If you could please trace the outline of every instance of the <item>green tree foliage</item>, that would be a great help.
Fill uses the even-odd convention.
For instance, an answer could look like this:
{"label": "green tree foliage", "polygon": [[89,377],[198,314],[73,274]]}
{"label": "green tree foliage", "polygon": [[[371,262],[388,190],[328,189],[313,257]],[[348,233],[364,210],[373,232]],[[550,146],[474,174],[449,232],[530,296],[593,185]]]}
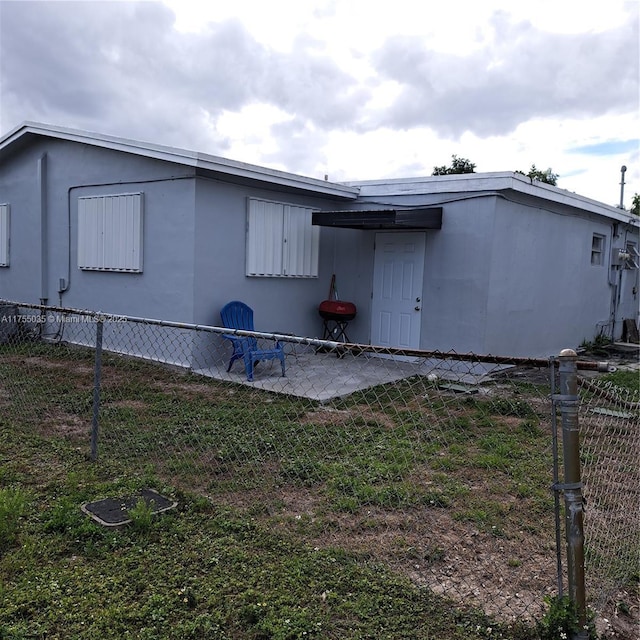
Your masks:
{"label": "green tree foliage", "polygon": [[434,167],[432,176],[440,175],[461,174],[474,173],[476,165],[466,158],[459,158],[454,154],[452,157],[452,161],[450,166],[438,166]]}
{"label": "green tree foliage", "polygon": [[549,184],[553,186],[557,186],[557,181],[560,176],[552,171],[551,167],[543,171],[537,168],[535,164],[532,164],[529,172],[525,174],[523,171],[515,171],[518,173],[525,175],[531,179],[536,180]]}
{"label": "green tree foliage", "polygon": [[640,216],[640,194],[636,193],[635,193],[632,199],[632,205],[630,211],[631,214],[638,216]]}

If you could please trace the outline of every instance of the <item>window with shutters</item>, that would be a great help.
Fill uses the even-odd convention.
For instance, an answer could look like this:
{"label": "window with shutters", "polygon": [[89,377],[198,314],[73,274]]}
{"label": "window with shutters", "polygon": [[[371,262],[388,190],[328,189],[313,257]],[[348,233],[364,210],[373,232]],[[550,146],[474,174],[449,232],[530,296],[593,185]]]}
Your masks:
{"label": "window with shutters", "polygon": [[83,270],[109,271],[139,273],[143,271],[143,202],[142,193],[82,197],[78,198],[78,267]]}
{"label": "window with shutters", "polygon": [[312,225],[312,210],[308,208],[276,202],[254,199],[248,199],[246,251],[246,275],[256,277],[280,277],[313,278],[318,276],[319,236],[319,228]]}

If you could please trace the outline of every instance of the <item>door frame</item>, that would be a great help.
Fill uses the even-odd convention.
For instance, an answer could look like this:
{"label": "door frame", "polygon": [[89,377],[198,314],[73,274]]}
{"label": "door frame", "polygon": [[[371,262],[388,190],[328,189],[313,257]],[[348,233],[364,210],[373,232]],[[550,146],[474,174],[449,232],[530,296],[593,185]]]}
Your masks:
{"label": "door frame", "polygon": [[[418,277],[419,293],[413,292],[420,300],[419,304],[421,308],[419,311],[417,336],[410,347],[405,347],[412,349],[419,349],[420,345],[422,317],[424,282],[424,275],[426,248],[426,233],[421,231],[377,231],[374,236],[374,251],[372,267],[371,303],[370,314],[370,342],[374,345],[374,323],[375,319],[374,314],[376,310],[375,305],[375,289],[377,269],[382,255],[380,249],[384,236],[410,236],[419,246],[418,251],[421,257],[421,261],[416,260],[416,266],[419,271]],[[402,346],[396,345],[392,346],[402,348]]]}

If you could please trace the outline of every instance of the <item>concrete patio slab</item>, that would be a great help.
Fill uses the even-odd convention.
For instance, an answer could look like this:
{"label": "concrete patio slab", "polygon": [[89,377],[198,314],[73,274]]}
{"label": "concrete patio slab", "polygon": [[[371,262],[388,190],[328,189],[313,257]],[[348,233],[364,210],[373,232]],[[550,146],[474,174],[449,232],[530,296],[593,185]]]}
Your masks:
{"label": "concrete patio slab", "polygon": [[380,385],[395,382],[415,376],[432,376],[452,382],[467,384],[479,384],[493,373],[509,367],[502,365],[465,362],[427,358],[381,356],[377,354],[361,353],[357,355],[347,352],[341,358],[334,352],[318,352],[308,351],[302,353],[288,352],[286,359],[286,377],[281,377],[279,364],[272,361],[260,362],[254,371],[254,382],[247,382],[242,363],[235,363],[231,372],[226,373],[226,365],[194,370],[195,373],[260,389],[325,402]]}

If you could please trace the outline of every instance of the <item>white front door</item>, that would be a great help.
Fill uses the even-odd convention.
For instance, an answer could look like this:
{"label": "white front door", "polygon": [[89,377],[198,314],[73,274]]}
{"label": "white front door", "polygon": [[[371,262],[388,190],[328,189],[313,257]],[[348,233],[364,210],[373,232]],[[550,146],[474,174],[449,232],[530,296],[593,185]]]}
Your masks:
{"label": "white front door", "polygon": [[371,339],[372,345],[400,348],[419,349],[420,340],[422,294],[425,248],[425,234],[418,232],[407,232],[403,233],[376,233],[374,264]]}

